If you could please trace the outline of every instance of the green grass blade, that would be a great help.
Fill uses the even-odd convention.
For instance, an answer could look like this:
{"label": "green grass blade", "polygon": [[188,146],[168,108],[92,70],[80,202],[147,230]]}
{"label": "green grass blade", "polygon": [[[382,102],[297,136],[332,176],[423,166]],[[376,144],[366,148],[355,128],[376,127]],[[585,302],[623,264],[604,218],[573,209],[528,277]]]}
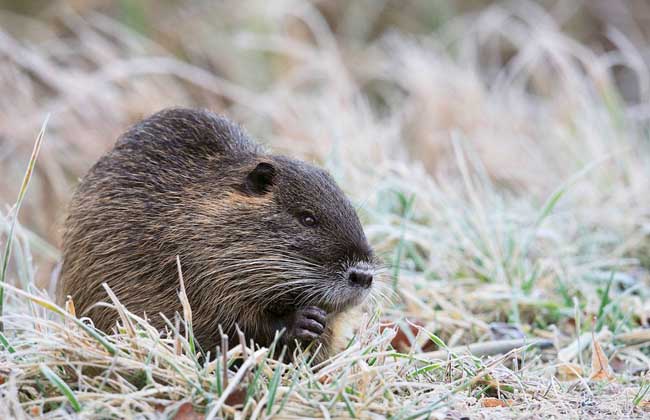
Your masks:
{"label": "green grass blade", "polygon": [[601,296],[601,300],[599,306],[596,318],[597,320],[596,331],[600,331],[602,329],[604,322],[604,317],[606,308],[611,301],[609,294],[610,294],[610,290],[614,277],[614,272],[612,272],[608,282]]}
{"label": "green grass blade", "polygon": [[[268,399],[266,411],[267,416],[271,416],[272,409],[274,404],[277,391],[284,368],[283,363],[278,363],[268,388]],[[278,360],[283,360],[284,355],[285,353],[286,347],[283,347],[282,351]]]}
{"label": "green grass blade", "polygon": [[614,157],[614,154],[610,154],[590,163],[573,175],[552,193],[543,206],[533,226],[539,227],[550,214],[551,214],[562,197],[569,189],[571,187],[595,168]]}
{"label": "green grass blade", "polygon": [[633,402],[634,406],[637,406],[641,404],[641,402],[645,400],[647,394],[650,393],[650,382],[644,379],[641,382],[639,389],[635,395],[634,399],[633,397]]}
{"label": "green grass blade", "polygon": [[407,198],[400,195],[402,206],[402,216],[403,220],[400,229],[400,239],[396,248],[396,254],[393,263],[392,284],[393,290],[396,290],[399,277],[400,265],[402,261],[405,245],[405,235],[407,222],[411,219],[413,206],[415,199],[415,195],[412,194]]}
{"label": "green grass blade", "polygon": [[6,336],[1,332],[0,333],[0,345],[1,345],[10,353],[15,353],[16,351],[11,345],[8,340]]}
{"label": "green grass blade", "polygon": [[341,394],[341,397],[349,414],[350,414],[351,418],[358,418],[349,398],[344,390]]}
{"label": "green grass blade", "polygon": [[66,397],[70,404],[73,410],[78,413],[81,411],[81,405],[80,403],[71,389],[56,373],[44,364],[40,363],[39,367],[44,376]]}
{"label": "green grass blade", "polygon": [[222,374],[221,363],[221,355],[216,351],[215,364],[214,379],[214,383],[212,387],[211,392],[216,392],[217,396],[221,396],[223,389],[221,381]]}
{"label": "green grass blade", "polygon": [[543,222],[552,212],[561,198],[566,193],[568,185],[563,185],[551,194],[551,195],[547,200],[539,214],[535,223],[535,226],[540,226]]}
{"label": "green grass blade", "polygon": [[266,363],[268,357],[268,353],[266,353],[260,363],[257,367],[255,374],[252,381],[248,385],[246,394],[244,399],[243,406],[246,407],[247,403],[253,396],[257,390],[264,364]]}

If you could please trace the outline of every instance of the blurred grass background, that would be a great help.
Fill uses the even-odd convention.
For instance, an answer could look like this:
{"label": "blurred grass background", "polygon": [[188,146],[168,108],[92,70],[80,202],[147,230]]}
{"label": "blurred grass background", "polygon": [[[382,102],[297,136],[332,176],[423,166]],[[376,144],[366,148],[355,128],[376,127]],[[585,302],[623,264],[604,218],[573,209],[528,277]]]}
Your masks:
{"label": "blurred grass background", "polygon": [[[52,2],[3,0],[0,5],[5,67],[13,64],[32,83],[34,90],[18,91],[25,86],[11,84],[11,78],[3,78],[4,106],[2,117],[4,142],[24,153],[29,147],[30,134],[11,130],[15,125],[22,130],[33,129],[34,125],[16,124],[10,111],[20,105],[12,99],[33,100],[39,95],[40,103],[31,112],[39,115],[58,110],[50,102],[72,84],[77,72],[86,77],[107,65],[128,58],[156,55],[169,56],[207,71],[218,77],[253,90],[265,89],[292,70],[291,58],[267,51],[250,51],[235,42],[236,35],[250,32],[263,36],[277,30],[287,31],[289,38],[311,44],[314,40],[305,24],[288,16],[276,20],[272,12],[298,3],[282,2],[273,7],[250,1],[238,7],[236,2],[188,2],[181,4],[171,1],[58,1]],[[561,32],[599,53],[610,53],[619,49],[614,41],[627,42],[637,51],[641,66],[649,61],[650,5],[642,0],[614,3],[606,0],[584,1],[544,1],[527,3],[480,1],[384,1],[377,2],[313,1],[313,6],[340,45],[343,63],[371,100],[380,88],[375,80],[364,81],[363,65],[373,66],[371,58],[363,55],[365,47],[393,32],[415,35],[429,35],[458,18],[480,13],[492,6],[534,11],[548,13]],[[519,47],[500,40],[479,53],[480,65],[486,67],[484,84],[517,53]],[[115,112],[135,118],[166,105],[177,98],[158,98],[151,92],[144,92],[153,96],[124,97]],[[633,104],[641,101],[640,81],[624,62],[612,66],[616,84],[626,102]],[[219,95],[205,91],[181,80],[167,87],[171,96],[179,83],[184,90],[184,101],[201,106],[230,107],[227,97],[217,101]],[[107,140],[88,138],[73,140],[100,149],[115,140],[109,135],[120,131],[122,127],[106,134]],[[109,89],[101,86],[87,87],[81,77],[78,88],[89,88],[88,96],[105,94]],[[139,75],[136,67],[134,77],[147,79],[154,73],[166,71],[146,68]],[[40,61],[30,49],[52,46]],[[113,123],[109,112],[105,112],[106,124]],[[80,114],[82,109],[66,110]],[[451,45],[448,53],[455,55]],[[122,73],[115,78],[126,78]]]}
{"label": "blurred grass background", "polygon": [[[46,113],[54,113],[47,149],[60,164],[43,162],[38,172],[47,172],[23,213],[23,222],[52,243],[58,243],[57,225],[74,182],[128,124],[162,107],[177,104],[203,106],[223,111],[238,106],[227,94],[204,89],[191,77],[183,77],[190,69],[174,68],[178,63],[137,62],[138,57],[170,57],[235,85],[254,91],[265,90],[295,70],[299,47],[289,54],[278,54],[271,49],[256,50],[237,40],[238,35],[253,33],[262,37],[280,31],[296,42],[311,45],[316,41],[304,22],[295,16],[273,16],[276,11],[300,7],[298,3],[280,2],[273,6],[258,2],[239,2],[109,1],[104,0],[55,2],[2,0],[0,4],[1,46],[3,76],[0,81],[3,94],[0,111],[0,155],[3,181],[0,192],[0,201],[9,204],[16,195],[21,166],[27,159],[33,138]],[[600,54],[615,54],[623,42],[636,50],[638,62],[613,64],[612,69],[615,84],[626,104],[644,104],[647,84],[629,65],[646,66],[650,57],[650,4],[642,0],[615,2],[606,0],[580,1],[501,2],[474,0],[448,1],[315,1],[311,3],[337,42],[345,70],[380,113],[386,81],[376,77],[377,69],[369,46],[394,32],[415,36],[433,34],[457,19],[497,8],[528,10],[534,25],[536,9],[549,15],[562,33]],[[475,66],[481,67],[479,84],[488,87],[521,47],[496,36],[482,44]],[[452,119],[443,123],[450,129],[458,128],[457,115],[442,94],[431,112]],[[535,80],[534,90],[543,94],[553,89],[550,75],[546,74]],[[416,155],[429,168],[437,158],[435,152]],[[415,143],[426,143],[418,133],[409,133]],[[452,57],[457,55],[453,45],[442,45]]]}
{"label": "blurred grass background", "polygon": [[[626,334],[647,334],[650,318],[650,5],[645,1],[352,1],[230,1],[216,2],[128,1],[112,2],[98,0],[60,2],[0,1],[0,203],[14,203],[32,146],[46,115],[50,116],[43,147],[21,215],[11,272],[12,284],[52,288],[65,205],[78,179],[130,124],[162,108],[175,105],[199,106],[225,113],[275,150],[318,162],[330,170],[359,207],[368,236],[389,267],[387,281],[395,291],[395,300],[384,308],[383,318],[403,324],[405,317],[439,335],[449,346],[512,336],[553,338],[557,350],[570,348],[577,336],[579,350],[559,358],[560,362],[577,361],[587,371],[584,333],[610,331],[604,348],[617,365],[622,389],[610,389],[598,407],[611,415],[629,412],[622,401],[632,401],[650,360],[646,340],[629,347]],[[558,362],[557,355],[546,355],[514,386],[531,395],[550,384],[541,380]],[[426,351],[432,344],[414,331],[407,347]],[[557,410],[558,400],[547,399],[539,409]],[[400,377],[400,371],[387,366],[380,375]],[[442,379],[427,376],[423,381],[434,389]],[[408,401],[427,401],[426,394]]]}

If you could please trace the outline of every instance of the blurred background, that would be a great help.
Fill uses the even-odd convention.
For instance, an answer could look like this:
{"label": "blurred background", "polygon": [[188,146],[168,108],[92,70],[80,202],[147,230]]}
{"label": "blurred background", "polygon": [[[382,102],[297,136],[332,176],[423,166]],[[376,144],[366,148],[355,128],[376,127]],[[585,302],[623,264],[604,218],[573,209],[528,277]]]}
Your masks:
{"label": "blurred background", "polygon": [[[204,107],[229,116],[272,150],[312,161],[328,169],[357,206],[366,234],[385,265],[379,305],[368,305],[373,327],[358,329],[359,353],[368,354],[386,336],[397,351],[430,351],[438,347],[421,328],[436,335],[449,347],[511,339],[549,339],[554,347],[539,353],[512,353],[495,363],[445,356],[447,362],[415,370],[411,357],[380,365],[358,363],[354,352],[346,355],[341,388],[320,393],[335,416],[348,414],[339,399],[347,394],[359,410],[375,409],[378,396],[391,416],[427,407],[437,396],[458,393],[464,414],[469,408],[487,419],[476,399],[506,391],[518,402],[498,415],[568,418],[629,418],[650,406],[650,351],[650,2],[646,0],[560,0],[520,1],[444,0],[268,1],[72,0],[66,1],[0,0],[0,249],[5,249],[17,198],[35,140],[47,118],[44,141],[18,221],[7,281],[39,295],[34,286],[52,291],[56,277],[66,205],[79,179],[131,124],[168,106]],[[65,367],[72,388],[81,391],[89,414],[102,405],[129,411],[134,388],[118,374],[116,381],[94,372],[85,381],[75,375],[99,353],[79,347],[69,351],[69,325],[34,322],[35,305],[13,292],[8,296],[6,313],[34,330],[22,341],[13,341],[24,373],[8,364],[12,376],[3,383],[29,389],[44,382],[37,364]],[[591,383],[589,362],[606,360],[616,375],[612,383]],[[183,400],[197,393],[186,379],[200,374],[192,371],[167,398]],[[144,397],[136,409],[157,413],[160,406]],[[34,391],[36,405],[59,395]],[[302,410],[312,394],[299,391],[297,410]],[[398,325],[396,338],[378,331],[388,324]],[[98,400],[105,383],[119,384]],[[114,372],[113,357],[101,360]],[[313,376],[303,381],[311,393]],[[602,363],[590,366],[602,373]]]}
{"label": "blurred background", "polygon": [[[164,107],[179,105],[205,107],[229,115],[258,139],[278,151],[314,161],[327,167],[359,206],[370,237],[392,268],[401,266],[403,279],[477,279],[492,285],[533,289],[532,284],[572,306],[570,290],[576,278],[603,283],[614,266],[626,268],[620,284],[647,281],[649,222],[649,107],[650,3],[644,0],[538,1],[254,1],[0,1],[0,198],[3,221],[14,204],[36,135],[49,114],[44,144],[20,218],[16,261],[35,261],[35,268],[17,263],[14,269],[45,287],[57,260],[66,204],[79,178],[130,124]],[[640,314],[648,306],[638,302]]]}

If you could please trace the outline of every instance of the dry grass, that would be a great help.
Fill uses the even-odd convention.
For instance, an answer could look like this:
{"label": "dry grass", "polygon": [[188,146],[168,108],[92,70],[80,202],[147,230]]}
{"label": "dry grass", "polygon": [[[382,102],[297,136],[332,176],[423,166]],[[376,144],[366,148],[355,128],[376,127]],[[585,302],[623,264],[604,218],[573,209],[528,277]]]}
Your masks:
{"label": "dry grass", "polygon": [[[491,418],[496,417],[643,418],[649,405],[650,321],[650,73],[639,52],[616,31],[609,32],[616,49],[598,53],[566,35],[556,21],[535,3],[519,2],[489,7],[472,16],[457,16],[428,35],[389,31],[377,38],[368,38],[370,20],[382,12],[378,2],[334,32],[311,2],[245,2],[241,5],[196,5],[157,16],[160,29],[144,36],[102,15],[66,9],[45,10],[39,20],[0,12],[0,199],[14,204],[34,140],[46,115],[50,114],[45,140],[16,228],[6,290],[4,349],[0,354],[0,417],[66,417],[78,410],[85,417],[173,416],[179,410],[231,417]],[[277,150],[319,162],[330,170],[358,205],[369,238],[390,268],[386,280],[396,293],[381,309],[371,307],[346,351],[314,370],[307,361],[287,365],[266,358],[266,350],[232,347],[209,362],[186,336],[176,333],[189,312],[172,321],[164,335],[114,301],[123,316],[120,334],[104,336],[50,301],[56,270],[59,220],[76,180],[129,123],[169,105],[202,105],[228,114]],[[613,68],[622,66],[636,76],[639,104],[625,104],[613,79]],[[594,342],[603,347],[613,379],[593,377],[592,357]],[[0,239],[6,244],[14,212],[0,212]],[[536,345],[506,346],[500,339],[522,339]],[[236,373],[223,368],[238,359],[243,365]],[[462,349],[470,343],[479,343],[471,357]]]}

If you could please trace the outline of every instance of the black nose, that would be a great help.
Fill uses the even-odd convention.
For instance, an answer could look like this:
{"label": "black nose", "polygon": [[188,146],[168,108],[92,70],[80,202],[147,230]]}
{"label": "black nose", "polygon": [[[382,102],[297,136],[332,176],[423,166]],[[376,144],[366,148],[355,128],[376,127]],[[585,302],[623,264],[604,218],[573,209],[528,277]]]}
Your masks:
{"label": "black nose", "polygon": [[364,288],[368,288],[372,283],[373,279],[373,275],[365,271],[360,270],[356,269],[351,269],[348,275],[349,281],[354,285],[359,286]]}

